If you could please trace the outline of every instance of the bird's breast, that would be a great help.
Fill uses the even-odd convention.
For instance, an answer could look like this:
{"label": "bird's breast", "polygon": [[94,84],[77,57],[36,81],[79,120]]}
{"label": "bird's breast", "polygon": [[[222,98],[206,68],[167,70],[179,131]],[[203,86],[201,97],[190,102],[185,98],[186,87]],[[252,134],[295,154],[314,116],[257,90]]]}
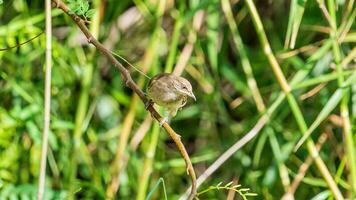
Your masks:
{"label": "bird's breast", "polygon": [[161,83],[158,81],[150,87],[147,92],[150,99],[155,103],[161,106],[169,107],[180,102],[181,98],[181,95],[176,92],[175,93],[175,89],[171,88],[171,86],[165,83]]}

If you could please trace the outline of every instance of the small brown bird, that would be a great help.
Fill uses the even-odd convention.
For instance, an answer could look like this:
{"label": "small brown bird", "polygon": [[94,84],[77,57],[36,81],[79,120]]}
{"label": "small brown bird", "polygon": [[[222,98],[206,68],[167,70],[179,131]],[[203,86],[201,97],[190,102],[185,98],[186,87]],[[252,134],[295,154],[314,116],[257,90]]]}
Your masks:
{"label": "small brown bird", "polygon": [[175,116],[178,110],[184,106],[187,101],[187,97],[192,97],[195,101],[196,99],[193,93],[191,84],[187,79],[167,73],[163,73],[155,76],[151,79],[148,85],[147,90],[147,95],[150,101],[160,106],[167,108],[168,112],[168,118],[166,117],[160,123],[161,126],[171,118]]}

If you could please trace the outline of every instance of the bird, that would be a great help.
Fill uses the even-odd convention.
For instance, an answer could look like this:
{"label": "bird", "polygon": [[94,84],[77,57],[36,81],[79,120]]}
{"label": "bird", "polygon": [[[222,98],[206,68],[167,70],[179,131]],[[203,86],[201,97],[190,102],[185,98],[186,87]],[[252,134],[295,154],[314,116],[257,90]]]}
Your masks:
{"label": "bird", "polygon": [[168,116],[165,116],[160,122],[160,126],[169,121],[173,117],[177,114],[178,110],[182,108],[187,102],[188,97],[189,97],[196,101],[196,98],[193,92],[192,86],[190,82],[186,79],[180,76],[175,75],[170,73],[163,73],[153,76],[148,84],[146,92],[149,102],[146,106],[147,108],[150,104],[154,103],[162,107],[166,108],[168,112]]}

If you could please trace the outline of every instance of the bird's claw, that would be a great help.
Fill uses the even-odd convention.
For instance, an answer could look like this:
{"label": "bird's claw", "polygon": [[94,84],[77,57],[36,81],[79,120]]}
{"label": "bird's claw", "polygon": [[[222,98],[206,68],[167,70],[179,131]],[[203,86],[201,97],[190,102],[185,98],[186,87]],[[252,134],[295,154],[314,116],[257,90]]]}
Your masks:
{"label": "bird's claw", "polygon": [[149,106],[153,105],[153,102],[150,98],[149,100],[145,102],[145,108],[146,110],[150,107]]}
{"label": "bird's claw", "polygon": [[162,127],[163,125],[164,124],[168,122],[167,118],[163,118],[159,123],[159,126]]}
{"label": "bird's claw", "polygon": [[132,80],[128,79],[125,81],[126,86],[129,87],[129,85],[131,81]]}

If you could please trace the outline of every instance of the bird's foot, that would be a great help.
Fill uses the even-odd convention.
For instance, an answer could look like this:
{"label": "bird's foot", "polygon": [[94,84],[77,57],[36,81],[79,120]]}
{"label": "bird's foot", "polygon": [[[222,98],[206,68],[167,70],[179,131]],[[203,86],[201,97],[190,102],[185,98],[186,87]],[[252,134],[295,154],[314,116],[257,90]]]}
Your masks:
{"label": "bird's foot", "polygon": [[166,117],[162,119],[159,124],[161,128],[162,126],[164,126],[162,125],[168,122],[168,119]]}
{"label": "bird's foot", "polygon": [[131,82],[133,81],[131,79],[127,79],[125,82],[126,86],[129,87]]}
{"label": "bird's foot", "polygon": [[145,102],[145,109],[147,110],[149,106],[153,105],[153,102],[150,98],[149,100]]}

